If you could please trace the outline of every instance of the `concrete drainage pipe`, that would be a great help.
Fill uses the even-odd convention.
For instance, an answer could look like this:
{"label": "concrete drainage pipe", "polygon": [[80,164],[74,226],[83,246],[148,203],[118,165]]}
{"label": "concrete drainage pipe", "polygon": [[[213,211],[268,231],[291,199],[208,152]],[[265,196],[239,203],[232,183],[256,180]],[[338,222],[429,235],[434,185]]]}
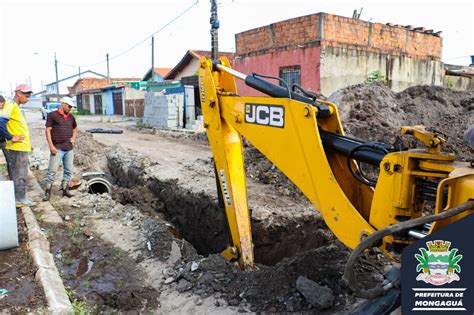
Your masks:
{"label": "concrete drainage pipe", "polygon": [[19,246],[17,222],[17,213],[15,205],[14,185],[12,181],[0,181],[0,240],[0,250],[3,250]]}
{"label": "concrete drainage pipe", "polygon": [[102,194],[106,193],[110,194],[112,191],[112,185],[106,179],[99,177],[95,178],[93,178],[88,181],[87,184],[88,193],[93,194]]}

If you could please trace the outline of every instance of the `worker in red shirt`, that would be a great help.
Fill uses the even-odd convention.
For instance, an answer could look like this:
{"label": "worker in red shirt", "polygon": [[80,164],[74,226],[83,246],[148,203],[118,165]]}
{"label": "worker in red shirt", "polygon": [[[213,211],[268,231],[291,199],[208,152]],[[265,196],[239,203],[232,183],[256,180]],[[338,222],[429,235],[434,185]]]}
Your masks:
{"label": "worker in red shirt", "polygon": [[61,105],[59,109],[48,114],[46,121],[46,137],[50,150],[50,158],[48,171],[45,180],[46,184],[45,193],[43,200],[46,201],[50,199],[52,186],[58,169],[61,163],[63,166],[63,179],[61,184],[61,188],[63,195],[69,198],[73,196],[69,189],[69,182],[72,177],[73,160],[74,158],[73,146],[77,136],[78,129],[75,117],[71,114],[72,108],[77,106],[73,102],[72,98],[68,97],[64,97],[60,99]]}

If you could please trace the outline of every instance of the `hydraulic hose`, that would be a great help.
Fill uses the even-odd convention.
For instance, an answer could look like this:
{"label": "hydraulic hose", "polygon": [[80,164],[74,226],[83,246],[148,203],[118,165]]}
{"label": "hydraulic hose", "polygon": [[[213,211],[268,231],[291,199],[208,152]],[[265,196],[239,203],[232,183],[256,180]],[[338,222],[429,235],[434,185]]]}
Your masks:
{"label": "hydraulic hose", "polygon": [[383,144],[372,142],[367,143],[363,143],[356,146],[349,151],[346,162],[348,168],[353,177],[357,179],[360,182],[364,184],[372,187],[376,187],[376,180],[368,179],[364,174],[359,164],[359,170],[360,176],[354,170],[351,163],[354,154],[362,149],[367,149],[376,153],[380,153],[381,155],[385,155],[389,153],[387,149],[385,148]]}
{"label": "hydraulic hose", "polygon": [[375,242],[379,241],[384,237],[391,234],[428,223],[448,218],[474,208],[474,201],[469,201],[438,214],[430,215],[392,225],[377,231],[366,238],[353,250],[346,264],[344,272],[343,279],[353,291],[356,296],[367,299],[371,299],[383,294],[397,284],[393,282],[391,282],[385,285],[380,285],[370,289],[362,289],[357,286],[354,275],[354,265],[361,253]]}

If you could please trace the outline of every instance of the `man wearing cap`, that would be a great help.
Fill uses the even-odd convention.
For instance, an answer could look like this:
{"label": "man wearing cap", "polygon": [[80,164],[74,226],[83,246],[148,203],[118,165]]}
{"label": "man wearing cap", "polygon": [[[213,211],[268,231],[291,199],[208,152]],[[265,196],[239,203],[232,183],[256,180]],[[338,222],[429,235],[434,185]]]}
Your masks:
{"label": "man wearing cap", "polygon": [[27,103],[32,92],[31,88],[24,83],[16,87],[14,97],[12,101],[7,101],[3,107],[0,122],[0,129],[3,130],[6,141],[5,150],[8,170],[10,178],[14,182],[15,198],[17,207],[28,206],[32,206],[33,202],[26,197],[26,180],[28,173],[28,154],[32,149],[29,136],[29,130],[25,119],[20,109],[20,106]]}
{"label": "man wearing cap", "polygon": [[74,160],[73,145],[78,133],[77,124],[75,118],[71,112],[72,108],[76,106],[70,97],[64,97],[60,99],[61,105],[58,110],[48,113],[46,121],[46,136],[50,149],[50,158],[48,171],[45,179],[46,183],[45,194],[43,200],[46,201],[50,199],[52,186],[58,169],[61,163],[63,166],[63,179],[61,185],[61,189],[63,192],[63,196],[71,197],[73,196],[69,190],[69,182],[72,178],[73,158]]}

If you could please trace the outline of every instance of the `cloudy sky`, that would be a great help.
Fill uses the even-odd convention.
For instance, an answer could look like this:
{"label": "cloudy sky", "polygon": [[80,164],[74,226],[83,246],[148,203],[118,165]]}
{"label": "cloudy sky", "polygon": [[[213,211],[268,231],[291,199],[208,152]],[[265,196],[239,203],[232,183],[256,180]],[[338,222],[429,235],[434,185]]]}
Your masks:
{"label": "cloudy sky", "polygon": [[[75,0],[48,1],[0,0],[0,93],[7,94],[19,83],[31,82],[34,90],[39,91],[41,86],[55,81],[54,56],[56,52],[60,79],[77,73],[80,65],[81,71],[90,70],[106,74],[106,53],[110,58],[110,73],[112,77],[142,77],[151,65],[151,36],[155,31],[155,67],[173,67],[183,56],[188,49],[210,50],[209,20],[210,14],[210,0]],[[219,47],[221,51],[235,51],[235,34],[252,28],[295,17],[320,12],[325,12],[350,17],[355,9],[362,10],[361,19],[374,22],[421,26],[443,32],[443,61],[450,64],[470,65],[470,55],[474,55],[474,0],[399,0],[395,1],[357,0],[286,0],[219,0],[218,14],[221,24],[219,32]]]}

